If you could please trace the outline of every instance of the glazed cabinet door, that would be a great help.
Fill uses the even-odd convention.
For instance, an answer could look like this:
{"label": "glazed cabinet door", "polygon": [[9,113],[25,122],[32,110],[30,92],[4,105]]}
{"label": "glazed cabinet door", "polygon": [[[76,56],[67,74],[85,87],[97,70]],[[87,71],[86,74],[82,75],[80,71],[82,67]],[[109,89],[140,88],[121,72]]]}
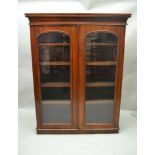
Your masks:
{"label": "glazed cabinet door", "polygon": [[57,131],[63,129],[76,129],[77,127],[77,83],[77,75],[76,70],[73,70],[73,68],[77,68],[77,59],[76,61],[77,53],[77,40],[75,36],[77,36],[77,32],[76,27],[72,26],[31,26],[31,32],[32,52],[34,84],[36,105],[37,113],[37,121],[38,127],[37,125],[38,130],[45,129],[49,128]]}
{"label": "glazed cabinet door", "polygon": [[116,26],[107,26],[85,25],[80,26],[80,37],[79,42],[80,46],[79,71],[79,111],[80,129],[84,131],[87,130],[87,132],[92,130],[93,132],[98,131],[106,130],[116,131],[118,127],[118,123],[120,103],[121,85],[122,76],[123,54],[124,31],[124,29]]}

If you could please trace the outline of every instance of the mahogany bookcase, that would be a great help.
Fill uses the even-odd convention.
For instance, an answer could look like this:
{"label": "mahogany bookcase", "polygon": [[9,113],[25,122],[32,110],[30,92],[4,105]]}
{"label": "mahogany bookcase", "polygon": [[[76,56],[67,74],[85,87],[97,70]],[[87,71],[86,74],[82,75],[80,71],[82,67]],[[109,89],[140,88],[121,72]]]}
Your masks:
{"label": "mahogany bookcase", "polygon": [[30,24],[31,45],[32,55],[33,74],[34,86],[35,102],[37,122],[37,133],[117,133],[119,130],[119,119],[121,96],[124,51],[126,23],[131,14],[99,14],[95,13],[87,14],[83,13],[79,14],[53,13],[26,13],[25,16],[29,18]]}

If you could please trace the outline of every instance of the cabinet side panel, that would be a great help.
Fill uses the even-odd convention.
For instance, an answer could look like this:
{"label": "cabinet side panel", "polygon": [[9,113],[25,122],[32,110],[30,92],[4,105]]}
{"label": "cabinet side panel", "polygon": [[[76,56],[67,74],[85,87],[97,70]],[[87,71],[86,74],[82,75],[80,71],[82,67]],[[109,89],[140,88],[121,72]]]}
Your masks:
{"label": "cabinet side panel", "polygon": [[36,47],[37,43],[35,37],[35,27],[30,26],[31,43],[31,48],[32,62],[33,76],[34,90],[35,104],[36,112],[37,124],[37,128],[40,128],[41,126],[41,118],[42,120],[41,115],[42,117],[41,111],[41,107],[40,100],[41,102],[40,86],[39,68],[37,67],[39,66],[38,63],[38,53]]}
{"label": "cabinet side panel", "polygon": [[124,56],[124,52],[125,36],[125,28],[126,30],[125,26],[122,26],[118,28],[119,38],[119,46],[117,58],[117,62],[116,75],[116,83],[115,98],[115,104],[116,102],[115,106],[114,119],[115,127],[119,127],[119,118],[120,112],[121,96],[122,86],[123,70]]}

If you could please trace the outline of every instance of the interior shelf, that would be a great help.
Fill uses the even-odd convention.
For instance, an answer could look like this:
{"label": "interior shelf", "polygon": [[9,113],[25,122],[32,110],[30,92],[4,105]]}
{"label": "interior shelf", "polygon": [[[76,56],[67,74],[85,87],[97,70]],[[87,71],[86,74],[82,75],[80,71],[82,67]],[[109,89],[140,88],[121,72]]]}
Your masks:
{"label": "interior shelf", "polygon": [[44,66],[49,65],[59,65],[57,66],[62,65],[70,65],[70,62],[62,61],[51,61],[49,62],[40,62],[40,65]]}
{"label": "interior shelf", "polygon": [[41,83],[41,87],[70,87],[70,83],[68,82],[48,82],[44,83]]}
{"label": "interior shelf", "polygon": [[88,43],[85,45],[92,46],[117,46],[117,44],[115,43]]}
{"label": "interior shelf", "polygon": [[71,104],[70,100],[42,100],[42,104]]}
{"label": "interior shelf", "polygon": [[71,44],[69,43],[40,43],[37,45],[42,46],[69,46]]}
{"label": "interior shelf", "polygon": [[[70,104],[70,100],[42,100],[42,104]],[[86,104],[113,104],[114,102],[114,100],[88,100],[87,99]]]}
{"label": "interior shelf", "polygon": [[113,104],[114,102],[114,100],[88,100],[87,99],[86,104]]}
{"label": "interior shelf", "polygon": [[[93,62],[87,62],[86,65],[91,66],[96,66],[99,65],[97,66],[108,65],[116,65],[116,61],[97,61]],[[49,65],[70,65],[70,62],[62,61],[52,61],[54,62],[50,61],[52,62],[40,62],[40,65],[44,66]]]}
{"label": "interior shelf", "polygon": [[97,65],[101,66],[99,65],[116,65],[116,61],[95,61],[91,62],[87,62],[86,65],[90,65],[90,66],[92,65],[96,66]]}
{"label": "interior shelf", "polygon": [[113,82],[90,82],[86,83],[86,86],[89,87],[101,87],[114,86],[116,84]]}

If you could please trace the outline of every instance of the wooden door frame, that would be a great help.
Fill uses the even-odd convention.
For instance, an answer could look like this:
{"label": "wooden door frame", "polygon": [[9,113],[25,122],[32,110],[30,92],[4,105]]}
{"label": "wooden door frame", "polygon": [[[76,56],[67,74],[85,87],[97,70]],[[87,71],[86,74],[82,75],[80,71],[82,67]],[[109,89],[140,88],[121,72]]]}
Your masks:
{"label": "wooden door frame", "polygon": [[[37,127],[37,133],[60,133],[77,132],[78,128],[78,111],[77,113],[78,105],[78,98],[77,94],[78,94],[77,90],[78,82],[77,78],[78,76],[77,74],[78,70],[72,68],[78,68],[77,53],[78,38],[76,37],[78,33],[76,26],[67,25],[63,26],[58,26],[54,25],[56,26],[30,26],[31,40],[31,47],[32,59],[33,79],[34,85],[35,105],[36,109]],[[48,125],[43,123],[43,118],[41,100],[41,94],[40,75],[39,57],[38,46],[37,37],[42,33],[47,32],[51,32],[53,31],[62,31],[67,33],[70,37],[70,75],[71,73],[70,79],[71,85],[70,89],[71,89],[70,93],[71,99],[71,106],[72,124],[59,124],[61,125],[55,124],[48,124]]]}
{"label": "wooden door frame", "polygon": [[[120,26],[102,25],[104,26],[98,25],[93,25],[87,24],[85,25],[80,25],[79,34],[80,38],[79,39],[79,85],[79,128],[81,133],[103,133],[112,132],[117,133],[119,129],[119,117],[120,112],[121,92],[122,84],[123,66],[124,52],[125,32],[125,26]],[[85,74],[86,67],[85,52],[85,36],[92,31],[102,31],[109,32],[109,31],[116,34],[118,38],[117,57],[115,79],[115,87],[114,102],[113,119],[112,123],[98,124],[98,123],[90,125],[86,125],[85,120]]]}

